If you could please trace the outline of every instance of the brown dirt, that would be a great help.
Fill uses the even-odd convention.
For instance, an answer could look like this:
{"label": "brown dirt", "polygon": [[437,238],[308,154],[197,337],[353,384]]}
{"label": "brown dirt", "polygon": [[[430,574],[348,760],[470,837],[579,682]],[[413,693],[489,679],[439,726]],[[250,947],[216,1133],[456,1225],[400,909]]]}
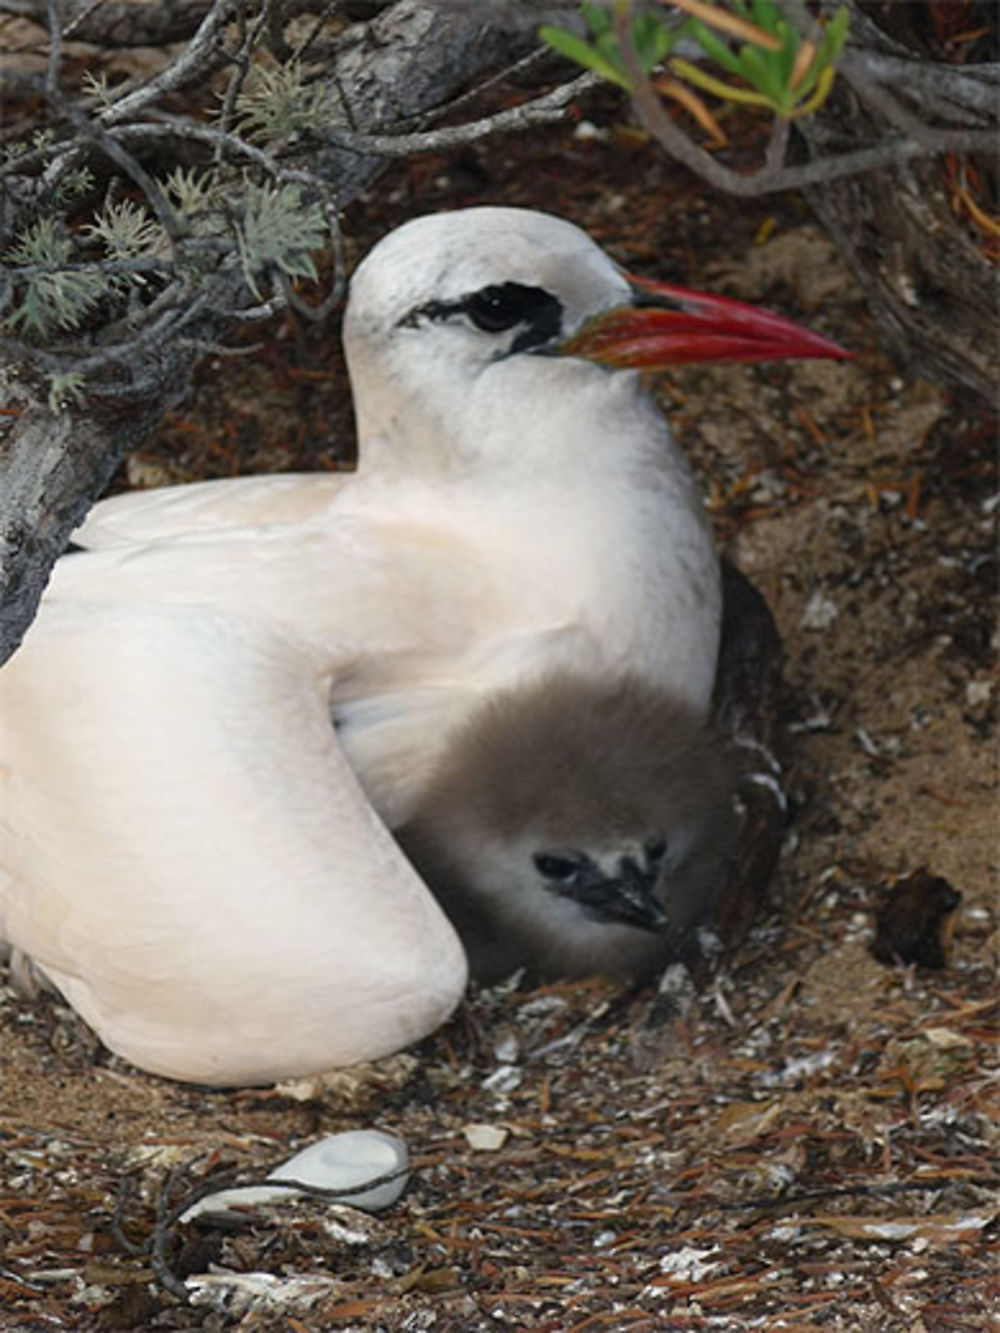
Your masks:
{"label": "brown dirt", "polygon": [[[650,146],[614,129],[613,103],[600,98],[587,110],[602,137],[582,139],[563,129],[412,164],[389,177],[348,216],[352,257],[406,215],[477,202],[521,203],[561,212],[587,228],[627,264],[786,308],[859,352],[851,365],[687,370],[660,382],[663,403],[701,475],[721,540],[768,596],[786,642],[795,815],[766,915],[715,986],[680,1025],[648,1029],[649,999],[588,985],[474,995],[451,1024],[413,1052],[375,1067],[285,1090],[215,1093],[156,1080],[109,1057],[61,1006],[3,995],[0,1112],[0,1330],[251,1329],[466,1333],[499,1328],[578,1333],[588,1330],[983,1330],[997,1314],[997,1269],[989,1247],[996,1224],[995,868],[996,864],[993,430],[980,412],[925,384],[904,382],[884,359],[861,297],[798,201],[735,205],[670,168]],[[208,359],[190,401],[124,470],[133,485],[264,470],[339,466],[351,430],[335,328],[300,333],[287,323],[261,333],[252,356]],[[176,1276],[221,1269],[311,1279],[254,1302],[218,1277],[185,1307],[158,1282],[148,1251],[127,1255],[111,1226],[123,1181],[135,1186],[122,1228],[143,1247],[155,1231],[157,1195],[199,1186],[213,1170],[270,1166],[320,1134],[375,1123],[406,1137],[418,1167],[402,1202],[365,1229],[331,1225],[329,1208],[302,1204],[230,1233],[199,1226],[161,1228],[162,1257]],[[867,949],[882,885],[925,865],[964,896],[944,971],[881,966]],[[506,1128],[498,1151],[473,1152],[461,1130],[473,1122]]]}

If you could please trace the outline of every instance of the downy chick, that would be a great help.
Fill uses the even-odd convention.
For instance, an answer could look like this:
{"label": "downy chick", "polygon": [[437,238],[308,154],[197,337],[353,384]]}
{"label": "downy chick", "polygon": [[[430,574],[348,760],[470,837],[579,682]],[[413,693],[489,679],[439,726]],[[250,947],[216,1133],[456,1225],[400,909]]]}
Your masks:
{"label": "downy chick", "polygon": [[493,697],[456,734],[410,820],[395,832],[400,844],[453,923],[466,949],[473,978],[490,985],[522,967],[531,980],[600,975],[615,979],[642,979],[682,954],[696,927],[710,917],[728,874],[737,828],[733,777],[718,738],[694,712],[667,693],[628,676],[599,681],[564,671]]}

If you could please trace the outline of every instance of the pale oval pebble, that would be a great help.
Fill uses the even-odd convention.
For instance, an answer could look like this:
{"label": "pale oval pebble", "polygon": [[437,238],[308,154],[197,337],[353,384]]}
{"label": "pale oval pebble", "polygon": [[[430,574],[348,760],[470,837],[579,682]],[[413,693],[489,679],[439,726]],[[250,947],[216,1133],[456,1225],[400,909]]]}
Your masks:
{"label": "pale oval pebble", "polygon": [[[323,1190],[349,1191],[341,1197],[331,1197],[331,1202],[341,1202],[360,1209],[375,1211],[389,1207],[400,1197],[408,1180],[409,1157],[405,1142],[395,1135],[379,1130],[354,1130],[329,1136],[304,1149],[269,1173],[267,1180],[300,1182]],[[235,1208],[244,1209],[301,1197],[305,1191],[263,1184],[227,1189],[210,1194],[194,1203],[178,1219],[185,1224],[200,1215],[226,1216]],[[385,1175],[393,1175],[392,1179],[354,1193],[360,1187]]]}
{"label": "pale oval pebble", "polygon": [[[409,1159],[405,1142],[396,1135],[376,1130],[354,1130],[329,1136],[306,1148],[269,1173],[268,1178],[278,1180],[296,1180],[324,1189],[349,1190],[389,1173],[408,1173]],[[358,1195],[353,1192],[342,1201],[356,1207],[374,1212],[387,1207],[399,1198],[408,1179],[408,1174],[401,1174]]]}

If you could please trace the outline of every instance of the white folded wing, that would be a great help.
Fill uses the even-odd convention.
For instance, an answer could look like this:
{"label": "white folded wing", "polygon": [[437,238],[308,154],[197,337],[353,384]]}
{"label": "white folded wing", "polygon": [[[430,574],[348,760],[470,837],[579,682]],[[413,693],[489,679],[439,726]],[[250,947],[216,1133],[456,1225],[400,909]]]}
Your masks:
{"label": "white folded wing", "polygon": [[54,599],[2,676],[0,750],[2,758],[0,934],[30,955],[111,1048],[153,1072],[203,1083],[255,1083],[379,1056],[413,1041],[444,1020],[462,993],[467,972],[459,941],[363,795],[336,742],[328,715],[326,662],[302,643],[257,622],[205,608],[61,604]]}
{"label": "white folded wing", "polygon": [[72,536],[75,543],[89,549],[146,544],[183,535],[218,533],[229,529],[272,528],[303,523],[322,514],[351,481],[351,474],[270,474],[223,479],[124,494],[101,501]]}

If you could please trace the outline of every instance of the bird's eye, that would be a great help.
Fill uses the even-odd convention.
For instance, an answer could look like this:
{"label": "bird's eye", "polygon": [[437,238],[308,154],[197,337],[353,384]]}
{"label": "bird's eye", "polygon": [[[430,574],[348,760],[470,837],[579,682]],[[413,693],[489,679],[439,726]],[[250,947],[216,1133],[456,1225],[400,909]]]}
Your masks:
{"label": "bird's eye", "polygon": [[667,850],[667,842],[661,837],[654,837],[647,840],[644,845],[644,849],[647,859],[648,865],[655,865],[662,861],[666,854]]}
{"label": "bird's eye", "polygon": [[533,856],[533,862],[537,870],[545,879],[561,883],[570,880],[579,872],[580,864],[578,860],[568,856],[546,853],[538,853]]}
{"label": "bird's eye", "polygon": [[510,329],[530,318],[533,313],[535,304],[534,297],[536,289],[528,288],[518,284],[508,284],[488,286],[470,295],[466,300],[465,308],[472,322],[484,332],[495,333]]}
{"label": "bird's eye", "polygon": [[514,353],[546,347],[562,335],[562,305],[556,297],[544,289],[513,282],[492,284],[470,293],[455,301],[430,301],[409,311],[398,323],[401,328],[418,329],[426,322],[438,323],[450,321],[457,315],[465,317],[482,332],[493,334],[519,329],[506,352]]}

